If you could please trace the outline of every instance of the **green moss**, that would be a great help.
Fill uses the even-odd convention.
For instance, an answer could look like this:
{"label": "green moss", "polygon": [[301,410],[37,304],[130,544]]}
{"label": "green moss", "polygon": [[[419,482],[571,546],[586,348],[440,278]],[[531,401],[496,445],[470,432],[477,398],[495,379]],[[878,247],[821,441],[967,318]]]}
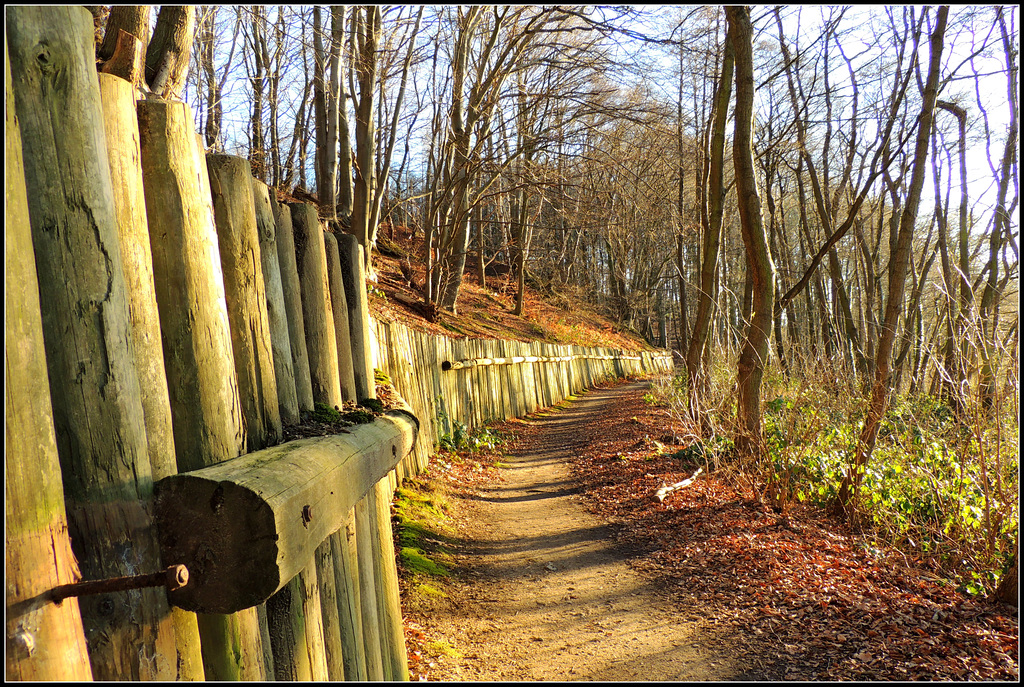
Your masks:
{"label": "green moss", "polygon": [[312,418],[318,421],[328,423],[337,423],[343,420],[342,414],[337,409],[318,402],[314,404],[314,410],[312,414]]}
{"label": "green moss", "polygon": [[364,424],[373,422],[374,418],[373,413],[363,410],[355,410],[342,414],[341,419],[354,424]]}
{"label": "green moss", "polygon": [[414,574],[425,575],[432,577],[447,577],[452,573],[445,567],[437,563],[426,555],[421,549],[410,547],[404,547],[400,550],[399,557],[404,567],[410,572]]}
{"label": "green moss", "polygon": [[378,399],[372,398],[367,398],[359,401],[358,405],[375,413],[384,413],[384,407],[383,402]]}

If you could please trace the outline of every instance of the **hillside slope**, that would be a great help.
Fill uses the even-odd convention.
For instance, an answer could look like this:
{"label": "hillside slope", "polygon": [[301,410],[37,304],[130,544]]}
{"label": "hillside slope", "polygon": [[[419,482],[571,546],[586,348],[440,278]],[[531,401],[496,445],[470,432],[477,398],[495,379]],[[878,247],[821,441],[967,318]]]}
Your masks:
{"label": "hillside slope", "polygon": [[[429,321],[420,291],[411,286],[407,274],[418,287],[424,283],[425,266],[420,259],[421,241],[412,239],[400,226],[394,233],[394,241],[387,237],[389,227],[383,226],[380,233],[381,252],[374,251],[373,259],[378,281],[369,288],[370,314],[379,319],[396,320],[418,329],[455,338],[485,338],[619,348],[626,350],[653,350],[642,337],[623,329],[607,319],[587,309],[585,305],[565,298],[547,299],[527,287],[523,316],[514,316],[515,283],[507,268],[490,266],[485,286],[480,283],[475,256],[468,256],[462,288],[456,306],[457,313],[435,312],[433,321]],[[403,257],[409,260],[403,275]]]}

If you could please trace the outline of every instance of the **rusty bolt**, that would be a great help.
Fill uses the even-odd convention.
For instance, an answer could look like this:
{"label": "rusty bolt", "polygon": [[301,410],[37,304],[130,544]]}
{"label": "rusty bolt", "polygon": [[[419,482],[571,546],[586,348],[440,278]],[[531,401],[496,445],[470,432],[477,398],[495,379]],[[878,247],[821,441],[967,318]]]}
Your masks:
{"label": "rusty bolt", "polygon": [[179,564],[170,566],[165,570],[156,573],[112,578],[101,580],[85,581],[69,584],[61,585],[50,591],[50,598],[56,603],[61,603],[65,598],[130,590],[135,589],[155,587],[165,587],[171,592],[187,585],[189,578],[189,573],[187,567]]}

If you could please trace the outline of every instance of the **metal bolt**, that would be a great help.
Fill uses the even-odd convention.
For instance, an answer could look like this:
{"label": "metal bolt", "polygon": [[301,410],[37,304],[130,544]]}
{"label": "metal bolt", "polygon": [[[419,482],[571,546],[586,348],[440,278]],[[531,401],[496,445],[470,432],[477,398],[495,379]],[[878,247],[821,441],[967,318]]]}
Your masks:
{"label": "metal bolt", "polygon": [[50,598],[56,603],[61,603],[65,598],[130,590],[135,589],[165,586],[171,592],[187,585],[189,578],[189,573],[186,565],[171,565],[165,570],[156,573],[112,578],[61,585],[50,591]]}

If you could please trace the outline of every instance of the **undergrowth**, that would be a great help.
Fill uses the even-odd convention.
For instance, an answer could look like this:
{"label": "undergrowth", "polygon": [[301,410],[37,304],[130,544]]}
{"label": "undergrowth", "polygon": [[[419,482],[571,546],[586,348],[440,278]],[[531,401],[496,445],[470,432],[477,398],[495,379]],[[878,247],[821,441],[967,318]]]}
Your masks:
{"label": "undergrowth", "polygon": [[[927,394],[893,394],[870,461],[864,467],[857,502],[857,523],[863,534],[918,560],[953,582],[963,592],[976,595],[992,592],[1017,547],[1019,523],[1019,421],[1016,414],[986,410],[975,400],[959,418],[946,402]],[[661,407],[676,421],[689,445],[677,457],[728,473],[750,486],[781,512],[796,501],[822,507],[830,505],[852,460],[864,421],[866,404],[861,391],[839,376],[800,380],[788,378],[774,370],[767,371],[762,392],[764,448],[760,460],[740,462],[733,454],[731,439],[735,413],[729,371],[719,368],[706,389],[698,418],[689,415],[686,375],[654,385],[645,400]]]}

